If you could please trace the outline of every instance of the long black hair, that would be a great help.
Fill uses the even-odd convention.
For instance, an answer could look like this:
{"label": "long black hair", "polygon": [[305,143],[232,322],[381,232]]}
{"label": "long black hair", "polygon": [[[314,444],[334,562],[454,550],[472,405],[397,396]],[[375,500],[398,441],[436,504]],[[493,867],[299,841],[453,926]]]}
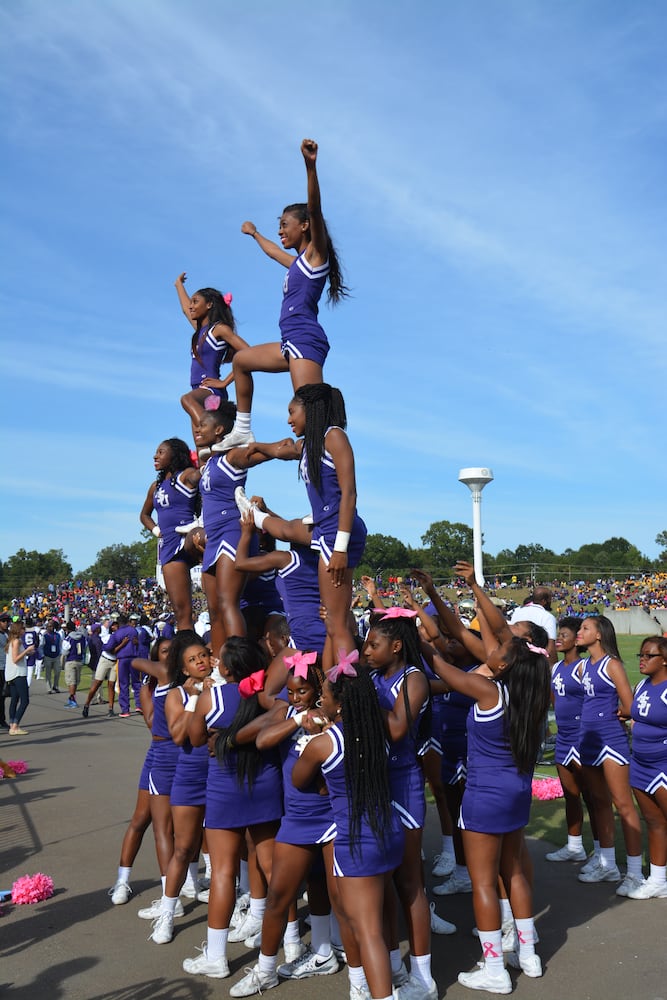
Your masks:
{"label": "long black hair", "polygon": [[[219,731],[215,746],[216,757],[221,765],[235,757],[237,781],[240,788],[245,782],[250,791],[252,788],[262,756],[254,742],[238,745],[234,742],[236,734],[264,711],[259,705],[257,694],[247,698],[241,697],[235,716],[229,726]],[[221,653],[221,659],[233,682],[237,683],[259,670],[266,670],[269,662],[268,657],[258,642],[250,638],[233,636],[227,639]]]}
{"label": "long black hair", "polygon": [[[384,618],[373,615],[370,624],[370,630],[376,630],[386,637],[391,641],[400,641],[402,645],[401,656],[406,668],[413,665],[426,676],[421,653],[420,640],[415,617],[404,616],[393,618]],[[422,748],[429,737],[431,732],[431,708],[430,685],[429,690],[428,704],[424,712],[420,715],[416,732],[413,732],[413,718],[410,705],[405,674],[404,675],[402,690],[408,726],[408,736],[415,740],[418,750]]]}
{"label": "long black hair", "polygon": [[345,776],[349,813],[350,846],[353,853],[360,853],[361,822],[364,817],[377,840],[381,842],[390,823],[392,810],[388,772],[386,732],[375,688],[366,668],[358,667],[356,677],[340,674],[331,686],[333,695],[340,704],[345,743]]}
{"label": "long black hair", "polygon": [[345,430],[347,422],[344,400],[340,390],[326,383],[303,385],[295,391],[294,400],[304,405],[305,415],[304,446],[306,452],[308,467],[308,475],[315,488],[319,489],[321,481],[321,462],[324,452],[324,438],[328,428],[335,426]]}
{"label": "long black hair", "polygon": [[[343,298],[349,296],[349,290],[344,282],[341,264],[327,226],[326,221],[322,218],[327,245],[327,254],[329,266],[327,297],[327,304],[336,305]],[[282,214],[289,214],[295,216],[299,222],[307,222],[310,230],[310,216],[307,203],[295,203],[285,207]]]}
{"label": "long black hair", "polygon": [[591,621],[595,623],[600,633],[600,642],[603,649],[606,654],[622,662],[622,658],[617,643],[615,629],[611,620],[601,615],[586,616],[585,621]]}
{"label": "long black hair", "polygon": [[186,649],[191,646],[199,646],[205,649],[208,648],[202,638],[192,629],[179,630],[173,638],[169,649],[166,666],[170,687],[174,688],[184,683],[187,678],[182,666],[182,658]]}
{"label": "long black hair", "polygon": [[524,638],[514,636],[508,641],[504,655],[505,668],[501,676],[503,685],[507,691],[508,697],[505,707],[506,732],[513,758],[520,773],[530,773],[535,765],[543,738],[544,726],[550,702],[551,686],[551,669],[546,655],[532,651]]}
{"label": "long black hair", "polygon": [[164,440],[164,444],[168,446],[171,452],[171,460],[167,469],[163,469],[158,472],[156,480],[158,486],[163,483],[169,473],[173,480],[181,472],[192,467],[192,461],[190,452],[190,448],[184,440],[175,437]]}
{"label": "long black hair", "polygon": [[[234,330],[236,329],[234,317],[230,306],[226,303],[222,294],[219,290],[207,287],[197,290],[194,294],[202,296],[210,305],[206,319],[208,324],[211,328],[220,322]],[[199,352],[199,337],[204,318],[199,318],[192,336],[191,347],[193,356],[201,363],[201,358]]]}

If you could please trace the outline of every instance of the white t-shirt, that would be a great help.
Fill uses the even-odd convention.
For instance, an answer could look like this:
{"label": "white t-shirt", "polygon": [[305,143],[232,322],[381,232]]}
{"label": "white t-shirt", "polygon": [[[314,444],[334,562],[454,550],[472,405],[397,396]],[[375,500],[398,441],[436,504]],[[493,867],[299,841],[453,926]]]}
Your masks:
{"label": "white t-shirt", "polygon": [[530,621],[542,627],[546,630],[549,639],[555,640],[557,636],[557,621],[554,615],[547,611],[542,605],[536,604],[528,604],[516,609],[512,614],[510,620],[510,624],[525,621]]}

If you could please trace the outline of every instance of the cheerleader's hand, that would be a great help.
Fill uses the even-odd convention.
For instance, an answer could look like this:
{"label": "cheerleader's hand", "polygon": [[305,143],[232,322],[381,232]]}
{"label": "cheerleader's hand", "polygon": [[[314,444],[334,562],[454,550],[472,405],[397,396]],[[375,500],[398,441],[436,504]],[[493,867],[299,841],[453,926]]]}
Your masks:
{"label": "cheerleader's hand", "polygon": [[178,277],[175,282],[176,284],[180,284],[184,283],[187,279],[187,275],[186,272],[182,272]]}
{"label": "cheerleader's hand", "polygon": [[333,550],[326,573],[330,574],[332,582],[335,587],[339,587],[343,584],[348,563],[347,558],[347,553]]}
{"label": "cheerleader's hand", "polygon": [[257,231],[257,227],[253,222],[249,221],[243,221],[241,228],[241,232],[247,235],[254,236]]}
{"label": "cheerleader's hand", "polygon": [[251,536],[255,528],[255,524],[253,514],[251,510],[247,511],[244,511],[241,517],[241,530],[243,535]]}
{"label": "cheerleader's hand", "polygon": [[458,560],[454,567],[455,574],[464,578],[470,588],[475,582],[475,573],[474,568],[469,562],[462,560]]}
{"label": "cheerleader's hand", "polygon": [[377,594],[377,587],[374,580],[370,576],[362,575],[360,579],[361,584],[370,599],[373,599]]}
{"label": "cheerleader's hand", "polygon": [[301,144],[301,151],[307,165],[311,164],[314,165],[317,159],[318,145],[313,139],[304,139]]}
{"label": "cheerleader's hand", "polygon": [[268,507],[267,509],[266,503],[263,497],[255,495],[250,497],[250,503],[257,507],[261,512],[268,512]]}
{"label": "cheerleader's hand", "polygon": [[415,579],[426,593],[433,589],[433,580],[432,575],[422,570],[412,569],[410,571],[410,576]]}

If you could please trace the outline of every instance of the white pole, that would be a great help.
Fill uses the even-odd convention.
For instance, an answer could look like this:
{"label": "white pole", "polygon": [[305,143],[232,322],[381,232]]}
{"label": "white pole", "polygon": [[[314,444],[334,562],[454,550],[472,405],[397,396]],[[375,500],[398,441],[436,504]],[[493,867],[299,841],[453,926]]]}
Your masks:
{"label": "white pole", "polygon": [[477,583],[480,587],[484,587],[484,583],[482,547],[481,512],[481,502],[482,498],[480,489],[473,489],[472,494],[473,516],[473,545],[475,577]]}

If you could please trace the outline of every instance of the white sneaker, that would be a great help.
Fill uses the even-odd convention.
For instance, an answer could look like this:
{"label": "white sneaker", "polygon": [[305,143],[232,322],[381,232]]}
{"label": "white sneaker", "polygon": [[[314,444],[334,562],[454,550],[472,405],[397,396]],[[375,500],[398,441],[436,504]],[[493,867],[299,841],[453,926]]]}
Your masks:
{"label": "white sneaker", "polygon": [[154,921],[151,935],[148,938],[157,944],[165,944],[171,942],[173,937],[174,921],[174,916],[170,913],[164,912]]}
{"label": "white sneaker", "polygon": [[230,927],[233,928],[237,927],[242,921],[244,921],[248,913],[250,902],[250,893],[242,893],[237,898],[233,913],[230,919]]}
{"label": "white sneaker", "polygon": [[250,935],[244,939],[243,943],[246,948],[251,949],[257,949],[261,948],[262,935],[261,926],[259,931]]}
{"label": "white sneaker", "polygon": [[349,1000],[372,1000],[368,987],[361,987],[350,984]]}
{"label": "white sneaker", "polygon": [[545,854],[545,860],[552,862],[575,862],[586,861],[587,855],[583,847],[572,849],[566,844],[558,850]]}
{"label": "white sneaker", "polygon": [[625,897],[629,896],[631,891],[635,891],[639,889],[645,881],[642,875],[635,875],[627,873],[621,883],[616,890],[616,895]]}
{"label": "white sneaker", "polygon": [[475,970],[468,973],[459,973],[457,982],[471,989],[480,990],[500,994],[509,994],[512,990],[512,982],[509,974],[506,969],[499,976],[491,976],[487,971],[484,963],[480,962]]}
{"label": "white sneaker", "polygon": [[667,898],[667,882],[659,882],[650,878],[643,880],[641,884],[627,893],[628,897],[634,899]]}
{"label": "white sneaker", "polygon": [[[137,914],[139,918],[149,920],[156,920],[161,914],[161,899],[152,900],[151,906],[140,909]],[[181,900],[179,899],[176,904],[174,911],[174,917],[179,917],[184,915],[184,909]]]}
{"label": "white sneaker", "polygon": [[127,903],[132,894],[132,890],[129,884],[125,881],[119,879],[108,891],[108,894],[111,898],[112,905],[122,905]]}
{"label": "white sneaker", "polygon": [[453,853],[443,852],[434,856],[433,862],[432,875],[436,877],[446,877],[452,874],[456,863],[455,855]]}
{"label": "white sneaker", "polygon": [[617,865],[603,866],[598,859],[598,864],[591,867],[585,872],[578,873],[578,880],[584,883],[609,882],[619,882],[621,879],[621,875]]}
{"label": "white sneaker", "polygon": [[410,974],[407,980],[404,984],[394,991],[394,997],[398,1000],[438,1000],[438,994],[436,982],[431,978],[431,984],[428,988],[423,981],[418,977]]}
{"label": "white sneaker", "polygon": [[295,962],[308,950],[306,946],[301,940],[297,942],[284,942],[283,946],[285,961],[285,966],[290,965]]}
{"label": "white sneaker", "polygon": [[183,961],[182,967],[185,972],[195,975],[205,975],[211,978],[226,978],[229,974],[229,967],[226,957],[222,956],[215,960],[208,959],[206,942],[202,946],[200,955],[192,959],[188,958]]}
{"label": "white sneaker", "polygon": [[399,968],[396,972],[392,972],[392,987],[399,987],[406,983],[409,977],[408,971],[404,961],[401,961],[401,964]]}
{"label": "white sneaker", "polygon": [[457,929],[454,924],[443,919],[435,911],[435,903],[431,901],[430,906],[431,916],[430,921],[432,933],[448,935],[455,933]]}
{"label": "white sneaker", "polygon": [[265,991],[278,985],[279,981],[275,973],[261,973],[257,964],[252,968],[245,968],[246,975],[229,989],[229,995],[233,997],[243,997],[261,994]]}
{"label": "white sneaker", "polygon": [[243,941],[251,936],[254,936],[261,931],[262,921],[251,914],[248,910],[244,918],[229,932],[228,941],[233,943]]}
{"label": "white sneaker", "polygon": [[432,892],[436,895],[447,895],[461,893],[468,893],[472,892],[472,884],[469,875],[461,875],[455,871],[444,883],[433,887]]}
{"label": "white sneaker", "polygon": [[540,958],[537,954],[521,957],[520,953],[514,951],[506,955],[507,965],[513,968],[522,970],[529,978],[538,978],[543,975],[542,966]]}
{"label": "white sneaker", "polygon": [[238,486],[234,492],[234,496],[237,507],[242,515],[247,514],[256,509],[256,505],[249,500],[246,495],[243,486]]}
{"label": "white sneaker", "polygon": [[198,902],[200,902],[208,904],[210,892],[210,889],[198,889],[196,898]]}
{"label": "white sneaker", "polygon": [[186,879],[180,891],[180,895],[193,899],[197,898],[197,888],[192,880]]}
{"label": "white sneaker", "polygon": [[242,431],[233,427],[231,432],[224,437],[220,442],[216,443],[211,446],[211,451],[215,453],[226,452],[234,448],[249,445],[255,441],[255,435],[250,431]]}
{"label": "white sneaker", "polygon": [[332,950],[324,959],[309,948],[295,961],[281,965],[277,971],[279,977],[287,979],[301,979],[316,976],[335,974],[339,969],[338,960]]}
{"label": "white sneaker", "polygon": [[589,872],[593,868],[599,863],[600,856],[598,854],[592,853],[587,862],[582,866],[580,870],[580,874]]}
{"label": "white sneaker", "polygon": [[204,528],[203,519],[200,515],[190,522],[186,524],[176,526],[174,531],[182,535],[187,535],[191,530]]}

